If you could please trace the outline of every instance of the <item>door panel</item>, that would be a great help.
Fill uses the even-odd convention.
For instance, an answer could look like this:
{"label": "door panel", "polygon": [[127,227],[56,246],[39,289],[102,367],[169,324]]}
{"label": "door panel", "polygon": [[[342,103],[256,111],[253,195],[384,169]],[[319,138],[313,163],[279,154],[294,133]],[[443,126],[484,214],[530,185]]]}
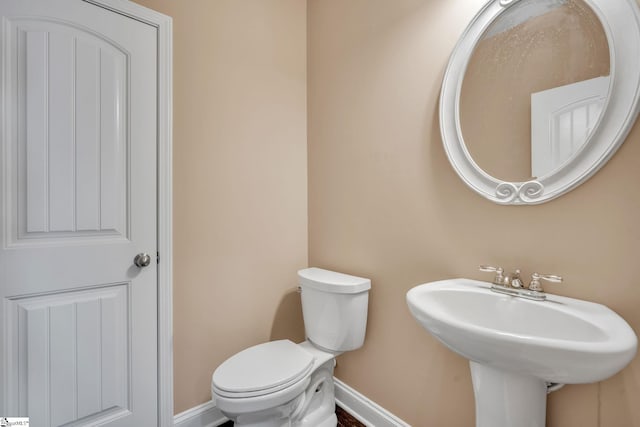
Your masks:
{"label": "door panel", "polygon": [[7,0],[0,9],[0,81],[2,85],[1,173],[0,282],[1,357],[0,374],[0,416],[29,416],[32,425],[45,426],[98,424],[114,426],[157,425],[157,268],[154,264],[142,270],[131,263],[139,252],[157,253],[156,159],[157,103],[157,33],[154,27],[81,0]]}
{"label": "door panel", "polygon": [[[26,392],[17,402],[23,413],[27,413],[35,420],[50,420],[51,425],[61,425],[89,416],[96,422],[105,416],[112,417],[116,411],[128,414],[130,407],[130,384],[128,349],[130,335],[129,308],[129,283],[77,291],[11,299],[6,300],[11,334],[8,338],[11,354],[8,369],[13,383]],[[30,402],[37,402],[31,409]],[[36,404],[48,401],[46,405]]]}
{"label": "door panel", "polygon": [[101,38],[80,29],[49,21],[20,19],[8,23],[9,34],[16,34],[17,85],[18,91],[14,104],[9,107],[17,112],[18,134],[15,150],[19,155],[14,180],[17,184],[18,204],[18,241],[29,239],[108,235],[127,236],[127,181],[128,147],[125,133],[128,115],[128,104],[126,96],[127,54]]}

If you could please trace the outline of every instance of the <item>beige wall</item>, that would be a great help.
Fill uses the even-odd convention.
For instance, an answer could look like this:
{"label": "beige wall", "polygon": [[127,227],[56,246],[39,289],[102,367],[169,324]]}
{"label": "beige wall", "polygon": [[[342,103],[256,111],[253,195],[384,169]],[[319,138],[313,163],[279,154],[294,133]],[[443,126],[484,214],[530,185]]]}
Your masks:
{"label": "beige wall", "polygon": [[[563,285],[547,285],[548,291],[603,303],[617,311],[640,333],[640,290],[637,267],[640,241],[640,127],[636,127],[615,157],[589,181],[567,195],[541,206],[519,207],[498,206],[483,199],[467,188],[453,171],[443,151],[438,124],[438,95],[447,58],[469,19],[486,0],[308,0],[309,262],[313,265],[372,278],[369,326],[364,349],[338,357],[337,376],[414,426],[470,427],[474,418],[472,390],[467,362],[443,347],[416,324],[405,305],[405,293],[416,284],[450,277],[492,278],[476,270],[480,263],[522,268],[526,275],[536,270],[565,276]],[[568,386],[549,397],[549,427],[640,427],[640,357],[619,374],[601,384]]]}
{"label": "beige wall", "polygon": [[174,33],[174,309],[175,411],[179,412],[210,400],[210,378],[215,367],[232,354],[250,345],[276,338],[302,339],[301,316],[296,292],[296,270],[307,265],[306,72],[306,3],[298,0],[188,0],[137,0],[142,4],[173,17]]}

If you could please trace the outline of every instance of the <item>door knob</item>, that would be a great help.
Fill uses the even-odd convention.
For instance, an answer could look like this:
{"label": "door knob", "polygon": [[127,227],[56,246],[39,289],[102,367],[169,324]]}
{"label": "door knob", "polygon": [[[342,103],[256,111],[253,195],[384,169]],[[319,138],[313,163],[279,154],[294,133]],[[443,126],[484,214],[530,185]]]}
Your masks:
{"label": "door knob", "polygon": [[140,253],[136,255],[134,259],[134,263],[137,267],[141,268],[146,267],[150,264],[151,260],[151,258],[149,254],[145,253]]}

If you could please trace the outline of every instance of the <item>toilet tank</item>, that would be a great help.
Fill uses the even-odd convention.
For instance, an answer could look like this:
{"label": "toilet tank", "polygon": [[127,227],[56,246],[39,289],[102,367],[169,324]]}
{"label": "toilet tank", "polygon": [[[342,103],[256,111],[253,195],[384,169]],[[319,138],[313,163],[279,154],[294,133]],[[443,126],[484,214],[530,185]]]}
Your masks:
{"label": "toilet tank", "polygon": [[368,309],[368,296],[371,283],[369,279],[344,274],[317,268],[309,268],[298,271],[305,331],[308,340],[320,347],[335,353],[353,350],[362,346],[364,341],[366,328]]}

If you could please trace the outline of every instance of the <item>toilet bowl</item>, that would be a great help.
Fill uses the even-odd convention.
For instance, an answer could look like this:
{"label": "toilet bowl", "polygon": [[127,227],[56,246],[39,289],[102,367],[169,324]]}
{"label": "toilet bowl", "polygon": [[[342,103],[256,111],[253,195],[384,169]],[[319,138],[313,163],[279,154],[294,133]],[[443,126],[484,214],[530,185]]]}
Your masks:
{"label": "toilet bowl", "polygon": [[304,321],[307,340],[298,344],[288,340],[281,340],[264,343],[245,349],[226,360],[214,372],[211,385],[212,397],[218,409],[239,427],[333,427],[337,425],[333,376],[335,357],[343,352],[353,350],[362,346],[365,334],[370,280],[316,268],[310,268],[298,271]]}

